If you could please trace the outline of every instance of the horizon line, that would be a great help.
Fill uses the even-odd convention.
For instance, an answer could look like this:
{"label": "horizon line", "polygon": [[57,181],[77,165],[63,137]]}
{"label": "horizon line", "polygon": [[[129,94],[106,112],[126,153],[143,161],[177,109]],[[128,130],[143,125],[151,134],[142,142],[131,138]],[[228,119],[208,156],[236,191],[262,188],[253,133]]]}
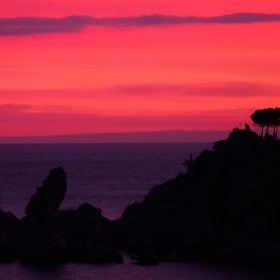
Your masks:
{"label": "horizon line", "polygon": [[197,142],[201,143],[205,142],[215,142],[221,140],[226,139],[232,130],[164,130],[160,131],[149,131],[127,132],[115,132],[93,133],[82,133],[59,135],[33,136],[0,136],[0,144],[41,144],[45,143],[48,144],[78,143],[183,143],[190,143]]}

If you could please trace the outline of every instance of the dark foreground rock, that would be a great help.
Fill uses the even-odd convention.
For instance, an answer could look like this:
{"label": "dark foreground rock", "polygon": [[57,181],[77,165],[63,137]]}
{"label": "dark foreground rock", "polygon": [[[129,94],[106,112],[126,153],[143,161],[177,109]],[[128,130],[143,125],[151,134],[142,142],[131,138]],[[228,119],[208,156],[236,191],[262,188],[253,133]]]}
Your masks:
{"label": "dark foreground rock", "polygon": [[101,210],[90,205],[91,204],[84,203],[76,210],[61,211],[60,216],[62,227],[62,236],[66,243],[66,247],[65,256],[67,261],[86,262],[108,262],[123,263],[122,255],[116,251],[115,241],[111,233],[110,224],[109,220],[101,215]]}
{"label": "dark foreground rock", "polygon": [[0,207],[0,261],[3,262],[7,262],[12,261],[19,258],[18,242],[20,225],[21,221],[10,212],[4,212]]}
{"label": "dark foreground rock", "polygon": [[49,175],[43,182],[43,186],[37,189],[37,193],[32,196],[26,208],[26,217],[23,218],[19,235],[19,244],[20,260],[23,262],[58,262],[67,261],[90,262],[113,262],[122,263],[122,255],[116,251],[114,239],[110,232],[109,220],[101,216],[101,210],[85,203],[76,210],[59,211],[59,208],[64,198],[67,189],[66,174],[62,168],[57,168],[50,171]]}
{"label": "dark foreground rock", "polygon": [[52,261],[50,260],[58,261],[63,260],[66,245],[61,234],[61,228],[59,216],[59,208],[64,198],[67,189],[66,174],[62,168],[58,168],[51,170],[48,176],[43,182],[43,186],[37,188],[37,193],[32,196],[26,208],[26,216],[22,220],[22,227],[20,237],[20,255],[21,261],[29,262],[40,261]]}
{"label": "dark foreground rock", "polygon": [[280,142],[272,139],[263,139],[247,127],[245,130],[234,129],[227,140],[216,142],[212,150],[206,150],[190,163],[187,174],[181,174],[176,178],[153,188],[141,203],[137,202],[127,207],[119,220],[113,222],[116,238],[121,249],[128,250],[146,249],[162,260],[176,260],[181,261],[194,260],[207,260],[236,261],[262,263],[280,262]]}

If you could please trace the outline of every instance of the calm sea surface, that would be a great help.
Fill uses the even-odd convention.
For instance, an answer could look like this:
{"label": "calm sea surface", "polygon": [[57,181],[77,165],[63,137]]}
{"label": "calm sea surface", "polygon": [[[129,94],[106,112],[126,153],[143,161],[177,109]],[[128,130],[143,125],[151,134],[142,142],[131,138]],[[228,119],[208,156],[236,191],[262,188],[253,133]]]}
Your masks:
{"label": "calm sea surface", "polygon": [[[184,143],[134,144],[38,144],[0,145],[0,207],[5,211],[10,211],[20,218],[24,216],[25,207],[31,197],[36,191],[36,187],[41,186],[50,169],[60,166],[67,172],[68,189],[61,209],[77,208],[80,204],[87,202],[102,209],[102,214],[111,220],[120,217],[126,206],[136,201],[141,201],[152,187],[176,176],[181,172],[186,172],[182,162],[189,158],[191,152],[195,158],[205,148],[212,149],[213,143]],[[129,255],[124,255],[125,264],[121,265],[111,264],[101,265],[68,263],[57,266],[24,266],[16,262],[9,264],[0,264],[0,279],[9,279],[13,280],[24,279],[160,279],[188,279],[192,280],[213,279],[240,279],[244,280],[261,279],[280,279],[280,273],[276,270],[261,268],[251,268],[239,266],[227,266],[191,263],[187,264],[162,263],[156,267],[141,267],[130,264]]]}
{"label": "calm sea surface", "polygon": [[68,190],[61,209],[76,208],[86,201],[94,206],[102,209],[102,214],[111,220],[120,217],[126,206],[136,201],[141,201],[152,187],[176,176],[181,172],[186,172],[182,162],[189,158],[191,152],[195,158],[204,148],[213,148],[211,143],[199,143],[167,144],[50,144],[0,145],[0,207],[5,211],[10,211],[20,218],[24,216],[25,207],[31,197],[36,191],[48,174],[50,169],[61,166],[67,173]]}

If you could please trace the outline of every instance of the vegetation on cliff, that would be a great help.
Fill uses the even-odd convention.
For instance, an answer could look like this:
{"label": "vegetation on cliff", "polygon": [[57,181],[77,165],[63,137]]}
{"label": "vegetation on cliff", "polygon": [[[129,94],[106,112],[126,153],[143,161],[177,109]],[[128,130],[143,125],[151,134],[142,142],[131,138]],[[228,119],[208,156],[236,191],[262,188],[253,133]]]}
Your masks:
{"label": "vegetation on cliff", "polygon": [[275,107],[277,108],[273,109],[274,108],[268,108],[260,110],[256,110],[251,116],[251,118],[254,123],[254,125],[261,127],[261,136],[263,136],[263,130],[265,126],[266,128],[266,137],[268,137],[269,133],[268,134],[269,127],[273,127],[273,138],[277,139],[277,136],[278,128],[280,124],[280,108]]}

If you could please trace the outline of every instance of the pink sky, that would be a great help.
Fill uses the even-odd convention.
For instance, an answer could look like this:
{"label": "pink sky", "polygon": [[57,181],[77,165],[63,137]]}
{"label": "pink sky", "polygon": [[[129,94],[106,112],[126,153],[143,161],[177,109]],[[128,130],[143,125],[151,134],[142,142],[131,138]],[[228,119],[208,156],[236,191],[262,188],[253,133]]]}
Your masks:
{"label": "pink sky", "polygon": [[[257,109],[280,106],[280,9],[279,0],[253,1],[228,0],[166,1],[127,1],[55,0],[28,1],[11,0],[2,5],[0,11],[0,136],[20,136],[112,132],[179,130],[229,130],[246,122],[251,124],[250,115]],[[195,16],[195,20],[190,20],[187,16]],[[213,23],[209,17],[216,17]],[[240,15],[225,16],[236,13]]]}

